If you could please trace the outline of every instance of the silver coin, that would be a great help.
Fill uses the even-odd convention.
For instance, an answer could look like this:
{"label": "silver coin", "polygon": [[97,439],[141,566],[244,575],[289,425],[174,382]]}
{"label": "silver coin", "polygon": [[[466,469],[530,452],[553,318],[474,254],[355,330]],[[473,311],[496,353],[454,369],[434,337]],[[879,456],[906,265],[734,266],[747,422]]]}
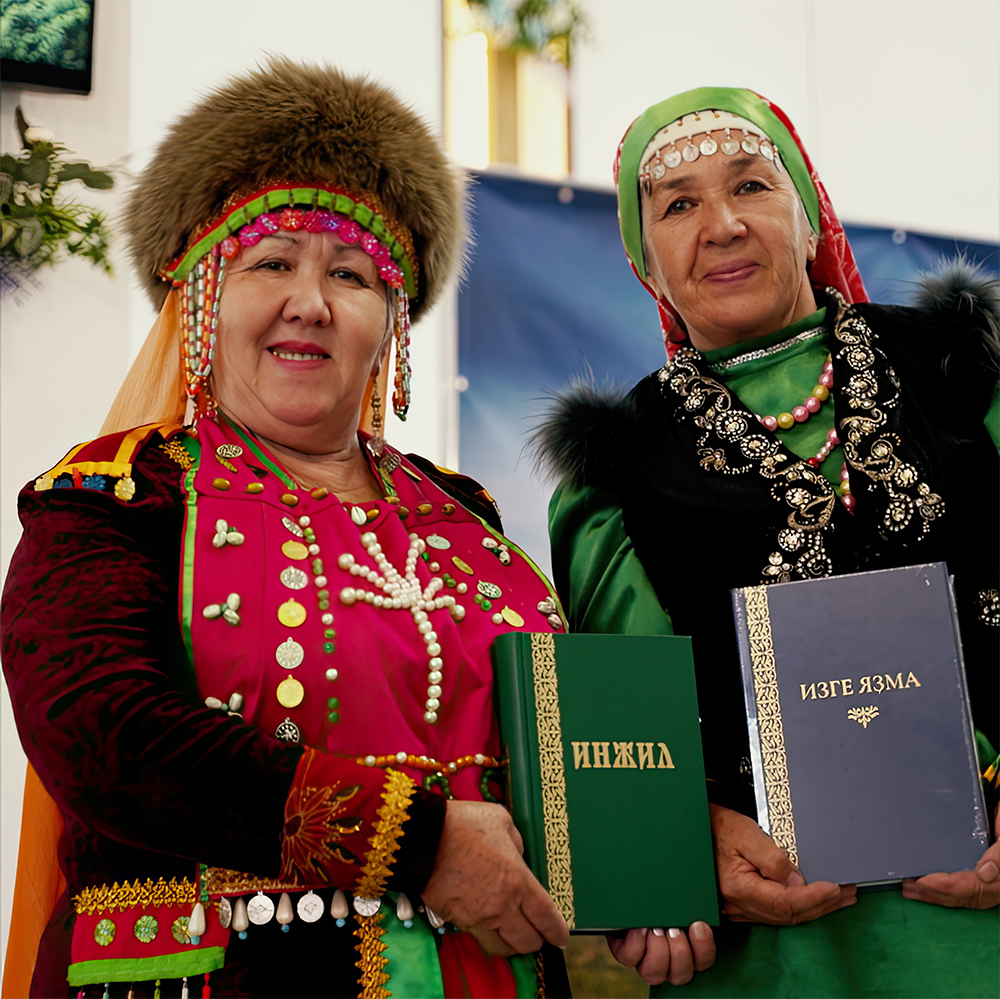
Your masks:
{"label": "silver coin", "polygon": [[673,149],[668,152],[664,158],[667,166],[672,169],[677,167],[682,161],[681,153],[675,149]]}
{"label": "silver coin", "polygon": [[731,138],[727,138],[722,142],[720,147],[725,154],[731,156],[736,154],[740,150],[740,145],[738,141]]}
{"label": "silver coin", "polygon": [[287,517],[282,517],[282,524],[294,535],[301,538],[305,535],[299,525],[293,520]]}
{"label": "silver coin", "polygon": [[217,904],[217,910],[219,922],[223,929],[227,929],[230,925],[232,918],[232,906],[228,898],[222,897]]}
{"label": "silver coin", "polygon": [[489,599],[498,599],[502,594],[501,588],[496,584],[486,581],[480,581],[477,585],[478,592]]}
{"label": "silver coin", "polygon": [[253,897],[247,904],[247,914],[250,922],[256,925],[263,925],[270,921],[274,916],[275,908],[274,904],[268,896],[261,894]]}
{"label": "silver coin", "polygon": [[281,582],[287,587],[296,590],[304,589],[308,584],[308,575],[303,571],[294,567],[290,566],[284,569],[280,575]]}
{"label": "silver coin", "polygon": [[378,898],[367,898],[356,895],[353,898],[353,905],[356,912],[363,916],[374,916],[379,910],[381,906],[381,900]]}
{"label": "silver coin", "polygon": [[693,162],[699,158],[700,154],[698,147],[692,143],[690,143],[684,147],[681,155],[686,162]]}
{"label": "silver coin", "polygon": [[298,899],[296,909],[299,918],[308,923],[312,923],[317,921],[323,916],[324,908],[323,902],[321,898],[313,892],[309,891]]}
{"label": "silver coin", "polygon": [[275,737],[288,744],[299,744],[301,741],[301,733],[299,727],[287,717],[284,721],[277,726],[275,733]]}
{"label": "silver coin", "polygon": [[452,543],[440,535],[432,534],[426,537],[426,541],[427,545],[438,550],[443,550],[450,549]]}
{"label": "silver coin", "polygon": [[718,143],[710,137],[707,137],[700,143],[699,148],[702,155],[709,156],[714,155],[718,148]]}
{"label": "silver coin", "polygon": [[770,161],[773,161],[774,157],[774,152],[770,144],[766,142],[762,142],[760,146],[760,154]]}
{"label": "silver coin", "polygon": [[657,161],[651,166],[650,171],[652,178],[657,180],[662,178],[666,172],[666,168],[661,161]]}
{"label": "silver coin", "polygon": [[276,660],[280,666],[287,670],[295,669],[304,661],[304,648],[290,637],[287,640],[279,645],[276,650],[275,655]]}
{"label": "silver coin", "polygon": [[741,147],[743,151],[750,155],[756,155],[759,151],[759,145],[757,139],[751,136],[750,136],[741,141]]}

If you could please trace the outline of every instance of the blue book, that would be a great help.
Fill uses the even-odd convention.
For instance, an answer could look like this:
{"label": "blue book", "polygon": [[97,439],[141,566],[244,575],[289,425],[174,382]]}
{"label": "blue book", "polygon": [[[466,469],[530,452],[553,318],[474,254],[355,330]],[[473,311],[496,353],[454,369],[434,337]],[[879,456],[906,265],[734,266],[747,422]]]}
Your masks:
{"label": "blue book", "polygon": [[[732,590],[747,713],[759,824],[796,862],[808,881],[878,884],[934,872],[973,869],[990,841],[980,780],[953,594],[945,563],[932,564]],[[837,653],[830,655],[823,637],[833,634]]]}

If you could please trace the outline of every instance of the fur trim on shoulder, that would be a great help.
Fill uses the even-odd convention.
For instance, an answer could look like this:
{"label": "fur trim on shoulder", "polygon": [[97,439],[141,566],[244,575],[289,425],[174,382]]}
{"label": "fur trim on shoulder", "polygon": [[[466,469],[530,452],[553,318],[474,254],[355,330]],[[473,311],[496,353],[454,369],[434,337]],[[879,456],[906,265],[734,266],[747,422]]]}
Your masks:
{"label": "fur trim on shoulder", "polygon": [[995,338],[1000,322],[1000,282],[984,274],[982,265],[972,263],[963,253],[953,259],[944,261],[936,272],[921,274],[920,285],[914,304],[917,308],[932,312],[957,312],[980,317],[988,324]]}
{"label": "fur trim on shoulder", "polygon": [[568,478],[577,483],[588,481],[613,456],[615,437],[633,427],[638,416],[633,394],[611,384],[600,386],[581,380],[573,383],[569,389],[556,395],[547,415],[531,434],[528,447],[534,453],[536,468],[547,478]]}

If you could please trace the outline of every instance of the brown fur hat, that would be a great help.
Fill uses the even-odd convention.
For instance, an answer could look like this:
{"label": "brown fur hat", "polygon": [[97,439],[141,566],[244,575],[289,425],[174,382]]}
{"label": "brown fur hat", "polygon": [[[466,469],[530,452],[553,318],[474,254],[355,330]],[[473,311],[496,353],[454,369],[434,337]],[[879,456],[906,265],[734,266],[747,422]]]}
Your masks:
{"label": "brown fur hat", "polygon": [[435,300],[462,260],[466,237],[463,181],[424,122],[388,89],[363,77],[350,77],[333,68],[296,63],[284,57],[271,57],[267,65],[226,83],[181,117],[171,128],[130,195],[125,215],[125,226],[134,263],[155,307],[161,307],[170,286],[158,273],[184,250],[192,233],[222,214],[225,203],[236,192],[248,193],[278,182],[329,183],[350,191],[375,193],[388,217],[411,230],[421,272],[418,294],[410,309],[414,320]]}

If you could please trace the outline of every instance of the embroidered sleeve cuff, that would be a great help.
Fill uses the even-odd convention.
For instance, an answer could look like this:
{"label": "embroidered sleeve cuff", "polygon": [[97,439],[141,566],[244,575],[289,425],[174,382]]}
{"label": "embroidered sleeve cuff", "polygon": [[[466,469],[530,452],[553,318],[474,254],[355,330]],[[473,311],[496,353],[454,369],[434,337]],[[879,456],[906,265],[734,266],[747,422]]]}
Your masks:
{"label": "embroidered sleeve cuff", "polygon": [[299,762],[285,806],[282,842],[282,881],[297,887],[317,887],[328,885],[360,891],[362,885],[380,896],[415,787],[411,779],[400,773],[363,767],[353,762],[307,749]]}

